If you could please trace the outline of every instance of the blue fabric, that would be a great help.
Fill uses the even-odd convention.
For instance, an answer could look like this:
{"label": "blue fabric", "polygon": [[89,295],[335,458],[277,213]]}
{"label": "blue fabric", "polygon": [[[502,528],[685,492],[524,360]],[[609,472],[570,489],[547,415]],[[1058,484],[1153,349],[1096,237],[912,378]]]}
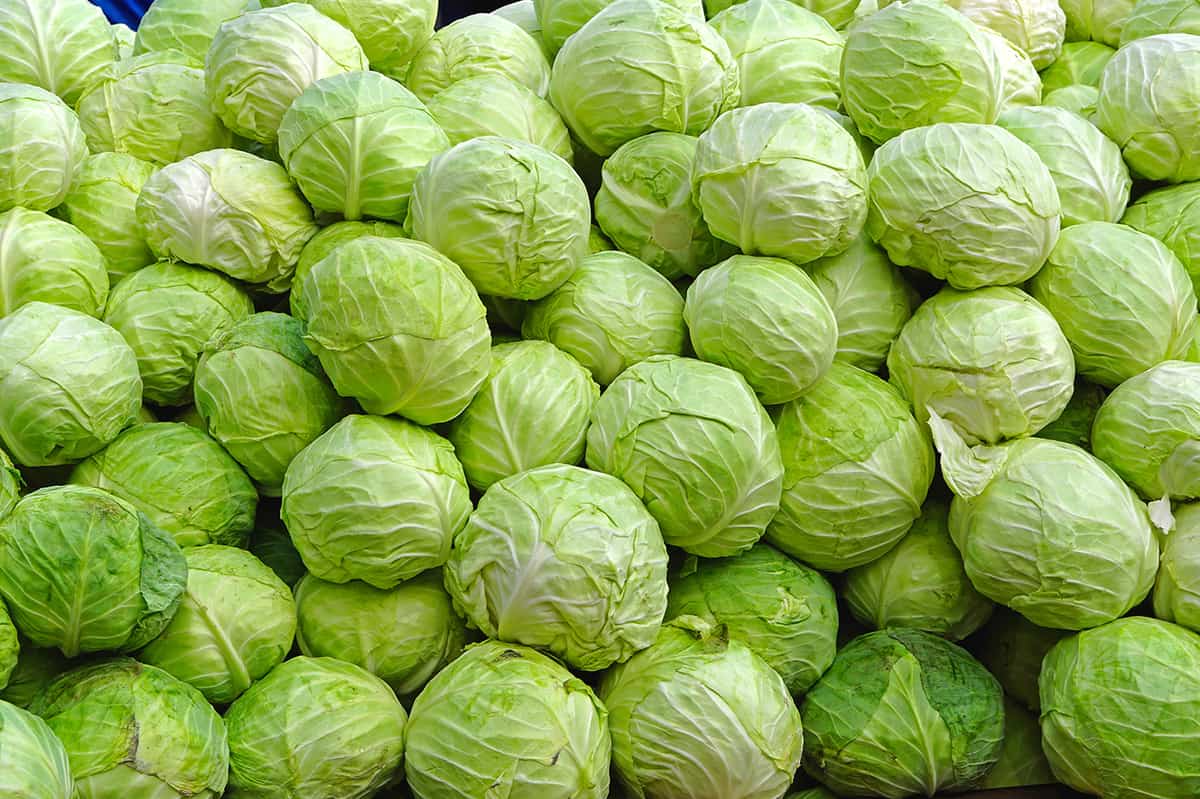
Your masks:
{"label": "blue fabric", "polygon": [[[110,22],[115,23],[122,23],[136,30],[142,16],[150,4],[152,0],[91,0],[103,10]],[[196,0],[196,2],[204,2],[204,0]]]}

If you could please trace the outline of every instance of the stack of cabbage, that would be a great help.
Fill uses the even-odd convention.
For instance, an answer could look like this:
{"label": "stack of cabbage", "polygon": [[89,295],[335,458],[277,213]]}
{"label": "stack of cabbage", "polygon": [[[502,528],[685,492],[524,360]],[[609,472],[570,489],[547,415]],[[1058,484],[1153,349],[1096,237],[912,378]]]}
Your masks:
{"label": "stack of cabbage", "polygon": [[156,0],[137,33],[108,26],[88,0],[0,0],[0,796],[40,799],[354,799],[376,795],[439,799],[750,799],[911,796],[1057,781],[1107,799],[1194,799],[1200,795],[1200,357],[1200,8],[1194,0],[745,0],[525,0],[436,29],[436,0]]}

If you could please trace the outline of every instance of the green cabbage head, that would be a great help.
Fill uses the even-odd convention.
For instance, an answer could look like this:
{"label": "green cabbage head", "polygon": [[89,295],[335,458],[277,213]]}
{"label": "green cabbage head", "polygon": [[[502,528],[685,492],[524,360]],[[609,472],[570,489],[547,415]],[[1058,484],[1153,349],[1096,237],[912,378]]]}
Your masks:
{"label": "green cabbage head", "polygon": [[0,83],[29,84],[53,92],[73,107],[82,92],[97,77],[98,73],[117,58],[117,46],[104,13],[98,6],[85,0],[1,0],[0,5],[0,51],[5,55],[0,61]]}
{"label": "green cabbage head", "polygon": [[219,331],[205,349],[197,365],[195,381],[195,405],[209,433],[234,457],[267,496],[278,496],[288,465],[298,452],[335,423],[342,414],[344,406],[328,382],[316,357],[304,346],[302,322],[280,313],[257,313]]}
{"label": "green cabbage head", "polygon": [[144,399],[161,406],[181,406],[192,402],[195,371],[201,351],[218,332],[250,316],[255,311],[251,299],[241,287],[219,273],[177,262],[160,261],[138,271],[117,285],[109,297],[103,320],[118,331],[134,350],[142,378]]}
{"label": "green cabbage head", "polygon": [[902,540],[879,559],[848,571],[844,585],[844,596],[854,616],[875,630],[896,627],[921,629],[956,641],[967,637],[981,627],[992,614],[994,604],[975,590],[965,572],[962,559],[951,538],[948,527],[948,504],[932,499]]}
{"label": "green cabbage head", "polygon": [[1200,181],[1165,187],[1147,192],[1130,205],[1120,221],[1163,242],[1179,259],[1192,280],[1193,287],[1200,294]]}
{"label": "green cabbage head", "polygon": [[117,331],[96,319],[73,310],[38,301],[29,303],[0,320],[0,396],[0,439],[17,463],[27,466],[65,465],[82,459],[102,449],[136,419],[141,407],[142,385],[135,354]]}
{"label": "green cabbage head", "polygon": [[601,392],[588,371],[577,360],[548,342],[522,341],[494,346],[489,377],[464,411],[450,423],[447,433],[471,485],[481,492],[499,480],[522,471],[554,463],[576,464],[583,460],[585,440],[592,410]]}
{"label": "green cabbage head", "polygon": [[457,82],[481,75],[496,75],[510,78],[525,86],[541,98],[546,96],[550,80],[550,66],[539,42],[516,24],[498,15],[478,13],[456,20],[435,32],[414,55],[407,72],[406,85],[421,101],[428,101]]}
{"label": "green cabbage head", "polygon": [[520,327],[525,338],[546,340],[573,357],[590,371],[597,383],[608,386],[629,366],[656,355],[683,355],[687,331],[683,319],[684,302],[677,289],[661,274],[634,256],[619,251],[603,251],[585,256],[567,281],[544,298],[528,305]]}
{"label": "green cabbage head", "polygon": [[929,633],[908,629],[894,629],[865,634],[842,648],[832,666],[803,699],[802,716],[805,729],[805,769],[840,795],[867,795],[899,799],[916,794],[928,796],[974,786],[1000,757],[1004,730],[1003,694],[997,681],[963,649]]}
{"label": "green cabbage head", "polygon": [[[301,0],[347,28],[356,38],[370,62],[371,69],[396,80],[403,80],[413,57],[433,34],[438,9],[436,0]],[[264,0],[262,5],[266,7],[282,5],[292,0]]]}
{"label": "green cabbage head", "polygon": [[459,144],[470,139],[490,135],[518,139],[537,145],[570,163],[574,159],[573,148],[567,128],[558,113],[549,102],[524,85],[504,75],[484,74],[457,81],[425,102],[429,112],[448,137],[451,144]]}
{"label": "green cabbage head", "polygon": [[522,472],[493,484],[485,493],[463,531],[456,536],[446,568],[446,585],[458,610],[489,637],[543,648],[579,670],[597,671],[624,660],[654,642],[665,611],[667,599],[667,552],[657,523],[628,486],[610,476],[567,465],[553,465]]}
{"label": "green cabbage head", "polygon": [[1098,88],[1101,76],[1107,63],[1115,53],[1115,49],[1099,42],[1091,41],[1072,41],[1063,45],[1062,51],[1056,60],[1040,72],[1044,91],[1047,93],[1074,85],[1085,85]]}
{"label": "green cabbage head", "polygon": [[878,371],[885,361],[893,342],[911,315],[917,299],[901,272],[888,258],[885,252],[863,232],[844,252],[805,264],[806,270],[832,309],[837,326],[837,345],[835,360],[870,371]]}
{"label": "green cabbage head", "polygon": [[906,132],[879,148],[869,165],[870,209],[865,228],[871,237],[887,250],[893,263],[921,269],[961,290],[1020,283],[1034,275],[1044,263],[1059,234],[1061,206],[1053,176],[1033,148],[999,126],[961,123],[933,125]]}
{"label": "green cabbage head", "polygon": [[360,71],[337,74],[314,82],[296,99],[283,115],[279,130],[279,152],[283,163],[314,209],[340,215],[346,221],[366,217],[403,222],[408,209],[412,186],[417,175],[433,156],[449,148],[451,142],[420,101],[402,85],[376,72]]}
{"label": "green cabbage head", "polygon": [[755,544],[776,512],[784,476],[775,427],[743,377],[728,368],[692,359],[665,355],[652,357],[627,369],[607,389],[594,409],[585,456],[588,467],[618,477],[631,487],[659,523],[665,542],[701,557],[734,556]]}
{"label": "green cabbage head", "polygon": [[239,697],[225,714],[230,750],[230,794],[245,799],[280,799],[303,796],[336,796],[340,799],[367,799],[398,777],[404,750],[407,714],[386,683],[356,665],[329,658],[295,657],[281,664]]}
{"label": "green cabbage head", "polygon": [[136,207],[137,220],[152,251],[160,257],[208,267],[240,281],[261,285],[270,293],[282,293],[290,287],[294,268],[304,245],[317,231],[312,212],[282,166],[239,150],[217,149],[195,155],[161,169],[146,182]]}
{"label": "green cabbage head", "polygon": [[1073,788],[1110,799],[1133,797],[1183,797],[1200,793],[1200,750],[1190,744],[1200,735],[1200,636],[1170,622],[1132,616],[1065,639],[1046,656],[1039,681],[1042,709],[1043,749],[1058,780]]}
{"label": "green cabbage head", "polygon": [[898,542],[920,514],[935,472],[934,452],[927,430],[919,423],[898,391],[879,377],[844,363],[835,362],[823,379],[802,396],[774,411],[784,468],[782,498],[779,511],[766,529],[767,540],[793,557],[822,570],[839,572],[874,561]]}
{"label": "green cabbage head", "polygon": [[605,674],[598,692],[610,715],[614,771],[629,793],[641,799],[663,799],[680,796],[699,797],[738,796],[747,799],[769,799],[782,795],[798,770],[804,741],[800,715],[782,678],[748,646],[730,637],[726,629],[694,616],[682,616],[664,626],[654,644]]}
{"label": "green cabbage head", "polygon": [[[1062,442],[1033,438],[1020,439],[998,446],[979,446],[971,450],[948,422],[935,415],[930,421],[940,453],[943,477],[955,495],[949,518],[950,533],[963,558],[967,575],[980,594],[1017,611],[1037,625],[1075,630],[1098,626],[1125,614],[1149,594],[1157,570],[1159,549],[1146,507],[1108,466],[1082,449]],[[1028,553],[1023,557],[1013,558],[1013,552]]]}
{"label": "green cabbage head", "polygon": [[1057,189],[1062,211],[1061,222],[1063,227],[1090,221],[1113,222],[1119,221],[1129,199],[1131,180],[1119,148],[1093,125],[1081,116],[1065,109],[1052,107],[1007,109],[996,122],[1033,149],[1047,167]]}
{"label": "green cabbage head", "polygon": [[70,477],[70,483],[101,488],[130,503],[185,548],[210,543],[243,545],[254,524],[258,497],[253,485],[238,463],[214,440],[201,430],[182,423],[161,422],[141,424],[126,429],[107,447],[76,466]]}
{"label": "green cabbage head", "polygon": [[803,7],[785,0],[747,0],[733,5],[712,17],[710,24],[725,41],[738,64],[741,88],[741,105],[746,106],[766,102],[807,103],[835,110],[840,106],[840,67],[845,39],[825,19]]}
{"label": "green cabbage head", "polygon": [[203,151],[231,146],[233,136],[211,109],[205,90],[205,73],[202,66],[178,51],[160,51],[118,61],[105,68],[83,93],[76,107],[91,151],[125,153],[158,166],[164,166]]}
{"label": "green cabbage head", "polygon": [[185,55],[202,67],[212,40],[223,23],[241,15],[245,11],[258,7],[258,0],[207,0],[199,4],[192,0],[155,0],[146,11],[138,26],[134,46],[135,55],[154,51],[175,50]]}
{"label": "green cabbage head", "polygon": [[1163,546],[1161,564],[1153,595],[1153,604],[1155,616],[1200,633],[1200,505],[1192,504],[1179,507],[1174,514],[1174,528],[1166,537]]}
{"label": "green cabbage head", "polygon": [[912,404],[918,419],[925,421],[935,412],[953,427],[970,443],[990,443],[1032,435],[1059,417],[1074,391],[1075,363],[1068,341],[1052,314],[1028,295],[1013,287],[991,287],[967,292],[946,288],[921,305],[899,334],[887,358],[890,380]]}
{"label": "green cabbage head", "polygon": [[[83,130],[75,113],[60,99],[44,89],[18,83],[0,83],[0,155],[5,161],[6,167],[0,180],[0,212],[17,206],[36,211],[47,211],[61,204],[76,181],[88,152]],[[6,6],[20,5],[14,0],[0,3],[0,26],[5,17]],[[0,44],[5,35],[0,27]],[[0,65],[0,78],[5,67]]]}
{"label": "green cabbage head", "polygon": [[341,73],[368,69],[368,60],[354,35],[335,20],[304,3],[289,3],[282,6],[250,10],[221,25],[214,36],[205,61],[206,90],[212,109],[231,131],[250,140],[266,144],[274,144],[282,118],[289,106],[310,85],[320,79]]}
{"label": "green cabbage head", "polygon": [[442,565],[450,552],[451,540],[465,526],[472,507],[462,467],[450,442],[428,429],[397,418],[350,414],[302,450],[288,468],[283,484],[282,518],[309,571],[318,578],[337,583],[360,580],[380,589],[388,589],[424,571]]}
{"label": "green cabbage head", "polygon": [[105,258],[95,243],[77,227],[42,212],[15,207],[0,214],[0,279],[4,288],[0,292],[0,319],[30,302],[46,302],[96,317],[102,315],[109,292],[108,266]]}
{"label": "green cabbage head", "polygon": [[405,226],[417,240],[425,241],[459,265],[481,294],[521,300],[539,300],[563,283],[586,254],[590,228],[590,205],[586,188],[569,163],[539,146],[516,139],[486,136],[466,141],[433,158],[417,177]]}
{"label": "green cabbage head", "polygon": [[822,574],[797,562],[772,547],[761,543],[733,558],[705,559],[688,556],[671,577],[666,619],[695,615],[725,628],[730,638],[743,642],[781,675],[789,691],[796,696],[804,694],[834,661],[838,629],[838,607],[832,586]]}
{"label": "green cabbage head", "polygon": [[1092,450],[1145,498],[1152,500],[1162,499],[1189,500],[1200,498],[1200,408],[1195,401],[1200,394],[1200,363],[1165,361],[1125,381],[1112,392],[1100,407],[1092,429]]}
{"label": "green cabbage head", "polygon": [[137,655],[139,661],[160,668],[199,690],[209,702],[222,705],[230,703],[285,659],[291,648],[296,627],[296,606],[290,590],[267,566],[245,550],[223,545],[204,545],[184,549],[188,567],[187,587],[179,610],[163,632]]}
{"label": "green cabbage head", "polygon": [[698,15],[679,8],[679,4],[657,0],[618,0],[600,11],[572,35],[555,57],[550,84],[550,98],[576,137],[594,153],[606,157],[628,141],[657,130],[697,135],[709,127],[721,113],[737,105],[740,96],[737,64],[723,38]]}
{"label": "green cabbage head", "polygon": [[411,702],[432,677],[461,654],[467,637],[466,623],[454,611],[451,599],[444,587],[441,570],[430,570],[385,591],[359,581],[337,584],[306,574],[296,586],[297,644],[303,653],[311,657],[331,657],[358,665],[383,679],[402,700]]}
{"label": "green cabbage head", "polygon": [[999,113],[1004,95],[1002,69],[984,30],[950,6],[938,0],[915,0],[892,3],[848,29],[841,69],[842,95],[845,108],[862,134],[879,145],[907,130],[943,122],[992,124]]}
{"label": "green cabbage head", "polygon": [[159,669],[122,657],[79,667],[59,676],[40,693],[29,709],[43,718],[65,746],[75,780],[75,796],[119,795],[137,799],[217,799],[224,794],[229,767],[229,752],[225,727],[219,715],[195,689]]}
{"label": "green cabbage head", "polygon": [[1144,179],[1176,183],[1200,179],[1200,131],[1194,123],[1193,109],[1200,103],[1200,84],[1193,78],[1200,67],[1200,36],[1186,33],[1169,33],[1138,39],[1120,48],[1106,66],[1102,77],[1095,123],[1107,136],[1119,145],[1132,172]]}
{"label": "green cabbage head", "polygon": [[423,425],[449,421],[464,410],[486,380],[490,362],[490,341],[485,308],[464,273],[454,262],[424,243],[407,239],[367,236],[340,245],[307,272],[297,290],[304,315],[304,342],[320,361],[340,395],[354,397],[369,413],[402,415]]}
{"label": "green cabbage head", "polygon": [[155,170],[153,165],[127,154],[104,152],[85,157],[79,174],[70,191],[54,213],[76,227],[95,243],[105,258],[111,284],[154,262],[155,258],[145,241],[136,221],[136,202],[143,186]]}
{"label": "green cabbage head", "polygon": [[977,25],[990,29],[1001,35],[1031,60],[1034,67],[1039,70],[1049,67],[1058,59],[1063,47],[1066,19],[1058,0],[954,0],[950,4]]}
{"label": "green cabbage head", "polygon": [[804,104],[768,103],[736,109],[723,115],[700,137],[693,172],[693,195],[712,234],[738,247],[744,254],[776,256],[801,264],[846,250],[862,230],[867,212],[867,174],[861,152],[852,135],[824,109]]}
{"label": "green cabbage head", "polygon": [[1114,387],[1164,360],[1187,359],[1200,331],[1197,320],[1196,297],[1190,278],[1180,261],[1161,241],[1123,225],[1092,221],[1064,229],[1044,268],[1028,283],[1029,293],[1054,315],[1071,345],[1079,375],[1107,387]]}
{"label": "green cabbage head", "polygon": [[25,496],[0,524],[0,591],[19,629],[35,646],[57,646],[68,658],[91,652],[136,650],[146,644],[161,632],[178,609],[188,574],[183,554],[173,539],[127,502],[97,488],[69,485],[44,488]]}
{"label": "green cabbage head", "polygon": [[555,660],[527,647],[492,640],[473,646],[434,677],[414,702],[408,729],[405,771],[408,783],[415,795],[428,799],[486,796],[489,791],[500,791],[509,799],[605,799],[609,794],[610,743],[607,712],[590,688]]}
{"label": "green cabbage head", "polygon": [[782,259],[737,255],[703,272],[688,289],[683,313],[694,351],[700,358],[741,372],[765,406],[779,405],[795,399],[813,386],[828,371],[836,353],[838,329],[832,309],[808,274],[791,262]]}
{"label": "green cabbage head", "polygon": [[41,799],[72,799],[74,783],[66,751],[62,743],[43,719],[6,701],[0,701],[0,792],[13,796],[37,797]]}

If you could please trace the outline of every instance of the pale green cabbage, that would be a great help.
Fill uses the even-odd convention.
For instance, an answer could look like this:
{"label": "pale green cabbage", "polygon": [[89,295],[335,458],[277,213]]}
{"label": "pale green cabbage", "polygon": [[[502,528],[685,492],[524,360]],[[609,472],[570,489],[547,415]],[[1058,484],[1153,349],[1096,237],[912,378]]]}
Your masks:
{"label": "pale green cabbage", "polygon": [[102,449],[137,418],[141,405],[142,385],[134,352],[116,330],[96,319],[73,310],[40,302],[32,302],[0,320],[0,404],[0,439],[18,464],[29,466],[63,465],[80,460]]}
{"label": "pale green cabbage", "polygon": [[741,641],[779,673],[792,695],[803,695],[832,663],[836,652],[838,628],[837,600],[830,582],[817,571],[796,562],[774,548],[760,543],[736,557],[716,559],[686,558],[671,577],[666,618],[670,620],[682,616],[697,616],[724,627],[730,638]]}
{"label": "pale green cabbage", "polygon": [[1029,282],[1029,292],[1055,316],[1072,348],[1079,375],[1111,388],[1164,360],[1186,359],[1199,333],[1195,292],[1185,268],[1161,241],[1122,225],[1092,221],[1064,229],[1044,268]]}
{"label": "pale green cabbage", "polygon": [[1068,786],[1109,799],[1141,797],[1184,797],[1200,792],[1200,750],[1190,744],[1200,735],[1200,636],[1173,624],[1149,618],[1124,618],[1064,640],[1051,651],[1042,666],[1041,684],[1043,748],[1057,778]]}
{"label": "pale green cabbage", "polygon": [[798,769],[804,742],[800,715],[782,678],[746,644],[728,639],[723,628],[693,616],[683,616],[665,625],[654,644],[604,675],[598,693],[608,710],[612,736],[613,770],[631,794],[642,799],[739,796],[743,799],[772,799],[784,793]]}
{"label": "pale green cabbage", "polygon": [[116,62],[103,70],[86,88],[76,106],[91,151],[125,153],[158,166],[163,166],[207,150],[231,146],[232,136],[209,106],[205,88],[205,73],[201,66],[177,51],[160,51]]}
{"label": "pale green cabbage", "polygon": [[210,703],[229,704],[286,658],[292,646],[296,625],[296,608],[290,589],[264,564],[247,551],[229,546],[205,545],[184,549],[188,570],[187,585],[180,608],[162,633],[136,655],[141,662],[158,667],[199,690]]}
{"label": "pale green cabbage", "polygon": [[446,431],[471,485],[480,492],[504,478],[526,470],[555,463],[576,464],[583,460],[585,438],[593,408],[601,392],[588,370],[570,355],[544,341],[522,341],[493,347],[490,374],[470,404],[449,425]]}
{"label": "pale green cabbage", "polygon": [[434,33],[414,55],[408,69],[406,84],[419,99],[427,101],[460,80],[483,75],[496,75],[510,78],[525,86],[540,97],[546,97],[550,82],[550,65],[537,40],[513,22],[495,14],[473,14],[454,21]]}
{"label": "pale green cabbage", "polygon": [[573,147],[565,124],[552,105],[522,84],[506,76],[497,74],[484,74],[457,81],[425,102],[429,112],[449,138],[452,145],[483,136],[498,136],[522,140],[536,145],[558,156],[569,163],[573,160]]}
{"label": "pale green cabbage", "polygon": [[688,289],[683,314],[697,357],[741,372],[764,405],[778,405],[794,400],[814,385],[827,372],[835,357],[839,329],[831,307],[807,273],[792,263],[781,259],[737,255],[703,272]]}
{"label": "pale green cabbage", "polygon": [[879,377],[836,361],[822,380],[804,395],[776,410],[776,421],[784,468],[782,499],[779,512],[771,521],[765,533],[768,541],[792,556],[822,570],[840,572],[878,559],[901,539],[919,515],[934,476],[934,454],[927,430],[916,420],[900,393]]}
{"label": "pale green cabbage", "polygon": [[206,57],[206,90],[213,111],[231,131],[250,140],[269,145],[274,144],[280,123],[288,107],[308,86],[320,79],[341,73],[368,69],[367,57],[352,33],[340,24],[307,4],[293,2],[279,7],[251,10],[219,26]]}
{"label": "pale green cabbage", "polygon": [[334,75],[314,82],[292,103],[282,118],[279,129],[279,154],[286,168],[312,206],[319,211],[334,213],[349,221],[367,217],[403,222],[407,213],[413,181],[431,158],[449,148],[450,140],[418,99],[404,86],[376,72],[357,71]]}
{"label": "pale green cabbage", "polygon": [[831,307],[837,324],[837,341],[836,360],[870,371],[876,371],[882,366],[895,339],[912,314],[917,298],[900,271],[887,257],[886,253],[863,232],[844,252],[805,264],[806,270]]}
{"label": "pale green cabbage", "polygon": [[931,795],[971,787],[999,760],[1003,739],[1003,706],[1001,686],[965,650],[920,630],[893,629],[862,635],[840,650],[831,668],[806,696],[801,707],[805,733],[805,769],[840,795],[868,795],[898,799],[916,794]]}
{"label": "pale green cabbage", "polygon": [[1160,551],[1146,507],[1110,468],[1084,450],[1062,442],[1033,438],[1018,439],[1002,445],[968,448],[949,423],[935,416],[930,421],[941,457],[942,475],[955,495],[949,519],[950,532],[963,558],[967,574],[980,594],[1015,610],[1037,625],[1075,630],[1098,626],[1118,618],[1142,601],[1152,588]]}
{"label": "pale green cabbage", "polygon": [[697,138],[679,133],[655,132],[634,139],[620,146],[603,164],[601,184],[595,199],[595,221],[619,249],[636,256],[669,279],[693,275],[735,253],[733,246],[715,238],[709,230],[692,195],[692,173],[698,146]]}
{"label": "pale green cabbage", "polygon": [[424,243],[405,239],[368,236],[340,245],[308,271],[297,290],[304,317],[304,342],[320,361],[340,395],[353,397],[370,413],[402,415],[424,425],[445,422],[460,414],[485,382],[490,364],[490,343],[485,309],[459,266]]}
{"label": "pale green cabbage", "polygon": [[578,360],[599,384],[608,385],[627,368],[654,355],[682,355],[687,335],[683,319],[684,301],[675,287],[658,272],[633,256],[620,252],[606,251],[586,256],[568,280],[544,298],[528,306],[520,327],[525,338],[546,340]]}
{"label": "pale green cabbage", "polygon": [[1055,243],[1060,227],[1060,200],[1053,178],[1035,150],[1007,131],[995,125],[939,124],[906,132],[879,148],[867,169],[870,183],[870,211],[866,224],[867,233],[886,250],[894,264],[922,269],[960,289],[1020,283],[1034,275],[1045,261]]}
{"label": "pale green cabbage", "polygon": [[73,225],[40,212],[17,206],[0,214],[0,319],[30,302],[52,303],[94,317],[102,316],[109,293],[109,280],[106,259],[94,242]]}
{"label": "pale green cabbage", "polygon": [[466,523],[472,508],[466,481],[451,444],[432,431],[400,419],[350,414],[298,454],[287,471],[283,486],[282,518],[301,557],[313,576],[339,584],[358,579],[380,589],[389,589],[423,571],[443,565],[450,552],[451,540]]}
{"label": "pale green cabbage", "polygon": [[216,333],[250,316],[254,310],[250,297],[239,287],[221,274],[177,262],[161,261],[136,272],[121,282],[111,293],[103,320],[118,331],[134,350],[142,377],[144,398],[160,406],[180,406],[192,402],[194,374],[201,351]]}
{"label": "pale green cabbage", "polygon": [[455,799],[487,795],[487,791],[500,791],[509,799],[604,799],[609,796],[610,741],[606,710],[589,687],[557,662],[528,647],[489,640],[472,647],[432,679],[413,704],[407,737],[405,773],[412,792],[423,799]]}
{"label": "pale green cabbage", "polygon": [[843,37],[823,17],[787,0],[748,0],[733,5],[711,18],[710,24],[725,41],[738,65],[741,89],[741,105],[746,106],[766,102],[806,103],[836,110],[840,104],[840,67],[844,43]]}
{"label": "pale green cabbage", "polygon": [[242,546],[253,527],[258,497],[250,480],[232,457],[204,432],[188,425],[168,422],[152,422],[128,428],[104,449],[78,465],[70,475],[70,483],[103,489],[130,503],[183,547],[212,543]]}
{"label": "pale green cabbage", "polygon": [[111,284],[154,262],[155,258],[145,241],[136,221],[136,202],[145,183],[154,172],[154,166],[127,154],[104,152],[85,157],[76,181],[54,213],[88,236],[104,256]]}
{"label": "pale green cabbage", "polygon": [[[83,163],[88,153],[84,133],[77,116],[66,104],[49,92],[34,86],[0,82],[0,154],[7,166],[0,176],[0,211],[7,211],[17,206],[36,211],[47,211],[62,203],[80,176]],[[3,4],[0,2],[0,20],[3,20]]]}
{"label": "pale green cabbage", "polygon": [[186,580],[186,565],[183,554],[173,539],[128,503],[98,488],[68,485],[48,487],[26,495],[0,524],[0,591],[19,630],[33,644],[44,647],[55,646],[70,659],[84,653],[138,650],[163,630],[179,607]]}
{"label": "pale green cabbage", "polygon": [[899,543],[878,559],[849,571],[844,584],[844,597],[852,612],[861,622],[875,629],[898,627],[919,629],[957,641],[973,633],[987,621],[993,611],[993,604],[974,589],[965,572],[962,559],[951,538],[947,524],[948,506],[941,501],[931,501],[923,508],[922,514]]}
{"label": "pale green cabbage", "polygon": [[593,152],[606,157],[634,138],[658,130],[696,135],[707,129],[721,113],[739,104],[738,66],[723,39],[701,18],[663,0],[618,0],[597,13],[573,35],[555,57],[549,92],[551,100],[575,136]]}
{"label": "pale green cabbage", "polygon": [[842,68],[842,95],[846,110],[864,136],[881,144],[907,130],[941,122],[992,124],[999,112],[1004,98],[1002,68],[985,33],[970,20],[939,0],[913,0],[893,3],[848,29]]}
{"label": "pale green cabbage", "polygon": [[81,93],[103,69],[117,59],[117,46],[104,13],[98,6],[85,0],[0,0],[0,51],[5,55],[0,61],[0,83],[29,84],[53,92],[73,107]]}
{"label": "pale green cabbage", "polygon": [[1075,377],[1075,363],[1067,337],[1047,309],[1016,287],[993,287],[967,292],[946,288],[921,305],[901,331],[888,356],[889,379],[912,404],[918,419],[925,422],[934,411],[970,443],[987,443],[1033,435],[1060,415],[1072,395]]}
{"label": "pale green cabbage", "polygon": [[316,359],[304,344],[302,323],[281,313],[257,313],[219,331],[207,345],[197,364],[194,388],[196,407],[209,433],[236,459],[267,496],[279,496],[287,467],[296,454],[336,422],[344,408]]}
{"label": "pale green cabbage", "polygon": [[1200,36],[1182,33],[1170,33],[1138,39],[1121,48],[1106,65],[1100,85],[1096,116],[1096,125],[1120,147],[1132,173],[1142,178],[1177,183],[1200,179],[1200,131],[1195,124],[1194,110],[1200,102],[1200,81],[1194,79],[1200,69]]}
{"label": "pale green cabbage", "polygon": [[482,294],[522,300],[540,299],[565,281],[586,253],[590,227],[590,204],[586,188],[569,163],[539,146],[515,139],[487,136],[464,142],[433,158],[416,179],[405,227],[415,238],[426,242],[458,264]]}
{"label": "pale green cabbage", "polygon": [[137,202],[136,215],[150,249],[160,257],[208,267],[241,281],[261,285],[271,293],[282,293],[290,287],[295,264],[305,243],[317,232],[312,212],[282,166],[242,151],[218,148],[193,156],[160,169],[146,183]]}
{"label": "pale green cabbage", "polygon": [[488,637],[545,649],[580,671],[597,671],[623,661],[655,641],[667,605],[667,554],[658,524],[627,485],[610,476],[567,465],[553,465],[522,472],[493,484],[484,494],[466,527],[456,536],[444,576],[457,610]]}
{"label": "pale green cabbage", "polygon": [[753,546],[777,511],[784,476],[775,427],[743,377],[729,369],[689,358],[653,356],[625,370],[609,387],[596,405],[588,435],[586,461],[589,468],[619,477],[631,487],[659,523],[665,542],[702,557],[733,556]]}
{"label": "pale green cabbage", "polygon": [[267,676],[253,685],[232,704],[225,715],[230,747],[229,795],[245,799],[284,799],[302,796],[335,796],[339,799],[367,799],[398,777],[404,750],[407,714],[386,683],[358,666],[329,658],[295,657],[274,668]]}
{"label": "pale green cabbage", "polygon": [[402,700],[410,701],[418,695],[429,680],[462,653],[467,634],[465,622],[455,613],[451,600],[444,587],[441,570],[431,570],[387,590],[377,589],[363,582],[331,583],[307,574],[296,584],[297,644],[303,653],[311,657],[332,657],[360,666],[384,680]]}
{"label": "pale green cabbage", "polygon": [[767,103],[734,110],[721,116],[699,139],[693,174],[693,194],[713,235],[738,247],[744,254],[775,256],[802,263],[846,250],[860,233],[867,214],[867,175],[862,154],[853,137],[825,110],[804,104]]}

